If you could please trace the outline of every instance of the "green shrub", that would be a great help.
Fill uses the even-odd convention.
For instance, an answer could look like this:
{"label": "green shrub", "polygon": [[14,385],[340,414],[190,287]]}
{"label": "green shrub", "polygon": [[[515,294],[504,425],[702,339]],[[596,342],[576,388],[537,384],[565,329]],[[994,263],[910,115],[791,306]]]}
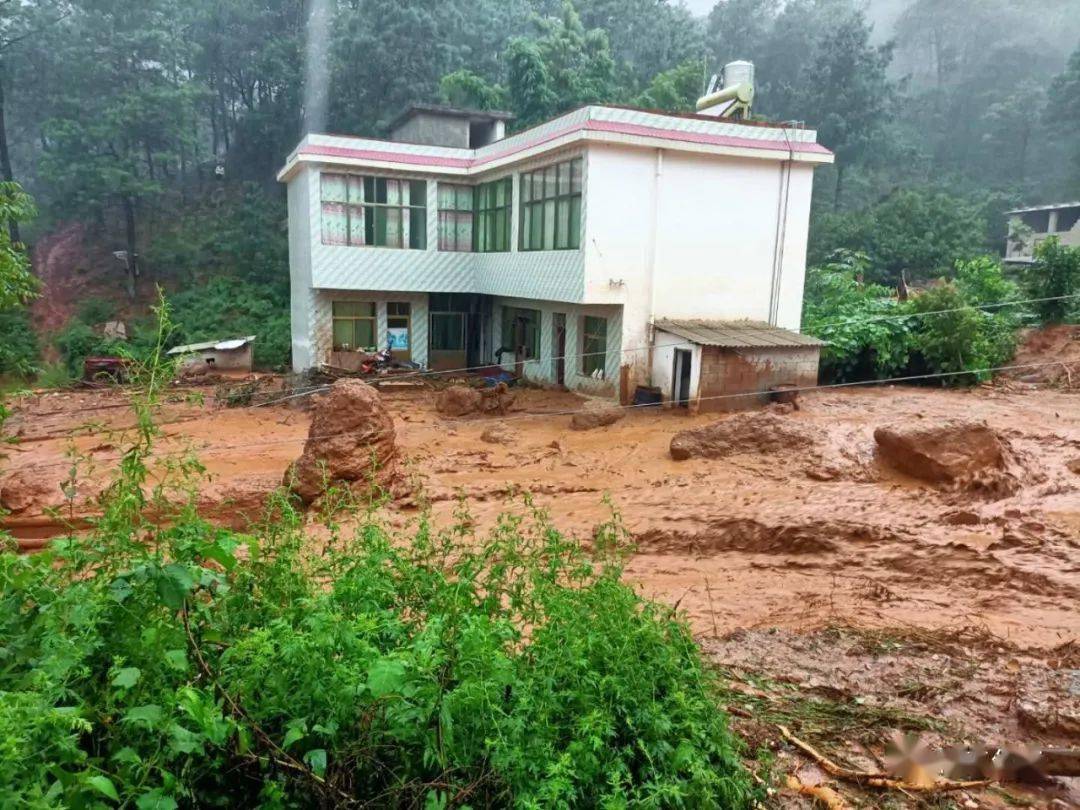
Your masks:
{"label": "green shrub", "polygon": [[266,369],[282,369],[288,365],[291,352],[291,328],[287,285],[256,284],[233,278],[220,277],[199,288],[187,290],[169,297],[177,324],[173,340],[177,344],[244,336],[250,334],[257,335],[254,345],[255,366]]}
{"label": "green shrub", "polygon": [[39,348],[37,338],[31,324],[29,313],[23,307],[14,307],[0,311],[0,376],[24,378],[29,377],[36,373],[39,356]]}
{"label": "green shrub", "polygon": [[[372,518],[348,509],[360,528],[346,536],[332,514],[317,549],[284,495],[275,499],[265,520],[244,534],[212,527],[190,507],[172,515],[163,511],[163,492],[197,488],[198,480],[174,479],[154,484],[144,463],[156,434],[149,405],[158,395],[136,402],[137,430],[103,503],[104,514],[86,538],[59,541],[32,557],[0,552],[0,805],[89,806],[106,801],[144,809],[189,806],[336,806],[353,799],[383,807],[748,807],[759,798],[739,760],[713,685],[685,624],[670,609],[645,601],[621,581],[621,532],[615,522],[599,528],[589,551],[559,535],[538,511],[530,521],[506,517],[483,542],[470,534],[468,516],[453,530],[437,533],[423,519],[409,536],[392,536]],[[151,499],[166,525],[143,518]]]}
{"label": "green shrub", "polygon": [[55,339],[55,344],[60,352],[69,375],[74,378],[81,378],[83,371],[83,362],[87,357],[102,355],[114,355],[122,350],[123,342],[106,338],[89,324],[76,317],[71,319]]}
{"label": "green shrub", "polygon": [[804,298],[803,330],[828,342],[821,354],[821,374],[826,380],[844,381],[892,377],[907,368],[911,347],[911,327],[908,319],[899,318],[905,311],[891,289],[863,281],[869,265],[866,255],[840,250],[829,264],[808,268]]}
{"label": "green shrub", "polygon": [[[808,270],[804,306],[804,330],[829,342],[822,352],[822,374],[827,380],[848,381],[958,372],[995,367],[1007,363],[1015,351],[1017,331],[1022,321],[1022,309],[998,304],[1019,300],[1017,285],[1005,278],[1000,261],[986,257],[956,263],[954,280],[941,279],[927,290],[915,292],[907,302],[900,302],[891,289],[862,282],[868,265],[864,255],[839,252],[834,262]],[[962,375],[950,381],[964,382]]]}
{"label": "green shrub", "polygon": [[1033,298],[1058,299],[1043,301],[1034,305],[1042,323],[1050,324],[1074,321],[1080,311],[1080,298],[1061,298],[1080,294],[1080,248],[1063,246],[1058,237],[1053,236],[1040,243],[1035,250],[1035,260],[1028,270],[1026,276],[1027,287]]}

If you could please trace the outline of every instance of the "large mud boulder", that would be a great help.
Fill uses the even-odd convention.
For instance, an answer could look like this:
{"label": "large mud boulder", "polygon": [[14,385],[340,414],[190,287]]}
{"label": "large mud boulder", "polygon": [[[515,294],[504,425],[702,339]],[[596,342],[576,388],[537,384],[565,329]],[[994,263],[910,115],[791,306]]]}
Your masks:
{"label": "large mud boulder", "polygon": [[933,484],[946,485],[999,497],[1015,493],[1021,485],[1017,475],[1020,465],[1008,441],[982,421],[947,420],[936,424],[916,423],[878,427],[874,432],[878,457],[888,465],[910,476]]}
{"label": "large mud boulder", "polygon": [[598,405],[593,407],[589,407],[573,415],[570,425],[571,429],[581,431],[594,429],[611,425],[624,418],[626,414],[625,410],[613,405]]}
{"label": "large mud boulder", "polygon": [[950,420],[943,423],[927,425],[919,423],[878,427],[874,433],[879,457],[897,469],[913,477],[933,483],[949,483],[968,478],[975,474],[988,469],[1005,469],[1008,452],[1003,439],[985,423]]}
{"label": "large mud boulder", "polygon": [[285,473],[284,483],[306,503],[310,503],[323,494],[327,486],[342,484],[367,488],[371,483],[388,489],[397,479],[397,452],[393,421],[374,388],[358,380],[350,379],[336,382],[325,395],[316,400],[308,436],[302,455]]}
{"label": "large mud boulder", "polygon": [[33,466],[15,469],[0,478],[0,506],[9,513],[18,514],[30,512],[40,512],[48,507],[60,506],[63,502],[64,494],[61,488],[64,476],[60,467],[55,465],[51,468]]}
{"label": "large mud boulder", "polygon": [[461,416],[476,412],[481,409],[483,398],[479,390],[463,385],[453,385],[439,392],[436,398],[436,410],[441,414],[447,416]]}
{"label": "large mud boulder", "polygon": [[739,454],[769,454],[789,450],[799,450],[812,446],[815,441],[814,433],[800,423],[772,412],[754,412],[734,415],[698,428],[682,431],[674,436],[670,445],[670,456],[676,460],[685,460],[696,457],[717,459]]}

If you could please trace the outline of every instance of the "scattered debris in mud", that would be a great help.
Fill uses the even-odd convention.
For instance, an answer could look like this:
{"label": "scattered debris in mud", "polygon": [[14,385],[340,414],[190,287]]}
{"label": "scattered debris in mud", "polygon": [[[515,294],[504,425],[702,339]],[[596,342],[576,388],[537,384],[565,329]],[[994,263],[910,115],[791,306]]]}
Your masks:
{"label": "scattered debris in mud", "polygon": [[344,379],[333,384],[329,391],[316,399],[307,440],[301,457],[285,472],[283,483],[306,503],[311,503],[324,493],[328,487],[338,484],[359,485],[366,492],[374,485],[387,489],[398,481],[398,456],[393,419],[385,407],[378,391],[360,380]]}
{"label": "scattered debris in mud", "polygon": [[[865,772],[894,771],[901,763],[888,749],[898,741],[907,747],[907,759],[920,762],[924,773],[904,772],[906,781],[925,787],[940,779],[982,781],[981,765],[995,769],[989,775],[1003,783],[950,793],[958,807],[1049,806],[1055,800],[1065,808],[1080,800],[1080,760],[1074,755],[1042,758],[1043,773],[1070,774],[1070,778],[1038,778],[1038,753],[1048,749],[1068,749],[1080,745],[1080,733],[1061,723],[1046,722],[1033,726],[1028,716],[1035,712],[1055,720],[1080,703],[1079,669],[1060,649],[1033,654],[978,627],[957,625],[933,631],[915,627],[874,629],[839,624],[805,633],[776,629],[741,630],[701,642],[707,654],[724,676],[733,726],[752,746],[776,751],[775,775],[794,774],[801,784],[826,787],[854,806],[875,806],[892,796],[896,806],[906,806],[910,796],[835,778],[787,738],[782,728],[844,768]],[[1017,752],[980,763],[977,755],[983,746]],[[796,806],[797,785],[781,794],[781,806]],[[902,735],[914,735],[924,756],[911,756],[916,746]],[[1020,752],[1037,761],[1034,768],[1025,768]]]}
{"label": "scattered debris in mud", "polygon": [[497,413],[504,416],[517,399],[517,392],[507,386],[506,382],[498,382],[495,386],[475,387],[464,385],[452,385],[442,390],[436,396],[435,403],[436,411],[445,416],[458,417],[476,413]]}

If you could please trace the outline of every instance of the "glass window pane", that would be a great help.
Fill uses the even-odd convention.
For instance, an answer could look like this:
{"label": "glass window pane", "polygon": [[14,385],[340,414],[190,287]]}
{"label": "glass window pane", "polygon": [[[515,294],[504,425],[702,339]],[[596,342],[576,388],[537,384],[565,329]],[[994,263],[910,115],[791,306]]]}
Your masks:
{"label": "glass window pane", "polygon": [[467,251],[471,249],[472,239],[472,227],[473,219],[471,213],[463,212],[457,214],[456,231],[456,241],[459,250]]}
{"label": "glass window pane", "polygon": [[426,249],[426,209],[422,208],[411,208],[409,211],[409,247],[413,249]]}
{"label": "glass window pane", "polygon": [[555,223],[556,219],[555,214],[555,200],[547,200],[543,205],[544,210],[543,249],[549,250],[554,248],[554,243]]}
{"label": "glass window pane", "polygon": [[521,243],[524,250],[529,248],[531,232],[531,218],[529,215],[529,208],[524,208],[521,220]]}
{"label": "glass window pane", "polygon": [[348,175],[348,188],[349,202],[355,204],[363,202],[363,184],[364,178],[359,175]]}
{"label": "glass window pane", "polygon": [[542,243],[543,235],[542,231],[543,209],[543,203],[534,203],[532,207],[531,216],[532,223],[531,228],[531,238],[530,249],[535,250],[542,249]]}
{"label": "glass window pane", "polygon": [[322,242],[327,245],[347,245],[347,219],[345,210],[346,206],[340,203],[323,203],[321,220]]}
{"label": "glass window pane", "polygon": [[363,349],[374,349],[376,345],[375,319],[360,319],[355,321],[355,331],[356,347]]}
{"label": "glass window pane", "polygon": [[323,173],[320,178],[321,186],[321,199],[325,202],[347,202],[347,184],[345,175],[337,174]]}
{"label": "glass window pane", "polygon": [[558,195],[567,195],[570,191],[570,163],[563,163],[558,166]]}
{"label": "glass window pane", "polygon": [[557,205],[556,243],[555,248],[562,249],[568,247],[568,242],[570,211],[570,199],[559,199]]}
{"label": "glass window pane", "polygon": [[572,171],[571,178],[571,191],[574,193],[579,193],[582,189],[582,159],[577,159],[570,162]]}
{"label": "glass window pane", "polygon": [[457,187],[443,183],[438,183],[437,190],[438,206],[440,210],[453,210],[456,208],[457,194]]}
{"label": "glass window pane", "polygon": [[570,198],[570,212],[568,238],[568,247],[572,248],[576,248],[580,247],[581,226],[581,196]]}
{"label": "glass window pane", "polygon": [[365,202],[374,202],[376,199],[376,178],[372,177],[363,177],[363,184],[364,196],[363,198]]}
{"label": "glass window pane", "polygon": [[385,202],[392,205],[397,205],[403,203],[401,181],[395,180],[380,180],[379,182],[385,185],[385,193],[379,202]]}
{"label": "glass window pane", "polygon": [[364,215],[364,210],[362,206],[349,205],[347,211],[349,222],[349,233],[348,240],[349,244],[358,246],[365,244]]}
{"label": "glass window pane", "polygon": [[470,211],[473,206],[473,189],[467,186],[459,186],[458,189],[457,209],[463,211]]}
{"label": "glass window pane", "polygon": [[544,197],[546,198],[554,196],[556,192],[556,166],[550,166],[545,170],[544,177]]}
{"label": "glass window pane", "polygon": [[413,180],[409,182],[409,204],[413,206],[421,206],[426,207],[427,197],[426,181],[420,180]]}
{"label": "glass window pane", "polygon": [[350,349],[354,348],[354,321],[350,320],[335,320],[333,323],[333,348],[337,350]]}

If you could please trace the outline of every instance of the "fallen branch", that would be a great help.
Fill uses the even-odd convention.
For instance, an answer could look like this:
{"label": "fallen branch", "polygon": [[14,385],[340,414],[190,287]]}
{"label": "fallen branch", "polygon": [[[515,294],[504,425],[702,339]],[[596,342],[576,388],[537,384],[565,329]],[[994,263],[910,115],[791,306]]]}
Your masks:
{"label": "fallen branch", "polygon": [[841,766],[830,760],[807,743],[797,738],[783,725],[776,726],[784,738],[817,764],[823,771],[836,778],[872,787],[889,789],[913,793],[931,793],[983,788],[990,784],[989,780],[968,781],[940,780],[928,785],[920,785],[896,779],[886,773],[858,771]]}
{"label": "fallen branch", "polygon": [[793,791],[821,802],[830,810],[847,810],[848,806],[840,795],[833,789],[825,785],[808,785],[800,781],[796,775],[788,775],[786,779],[786,786]]}

